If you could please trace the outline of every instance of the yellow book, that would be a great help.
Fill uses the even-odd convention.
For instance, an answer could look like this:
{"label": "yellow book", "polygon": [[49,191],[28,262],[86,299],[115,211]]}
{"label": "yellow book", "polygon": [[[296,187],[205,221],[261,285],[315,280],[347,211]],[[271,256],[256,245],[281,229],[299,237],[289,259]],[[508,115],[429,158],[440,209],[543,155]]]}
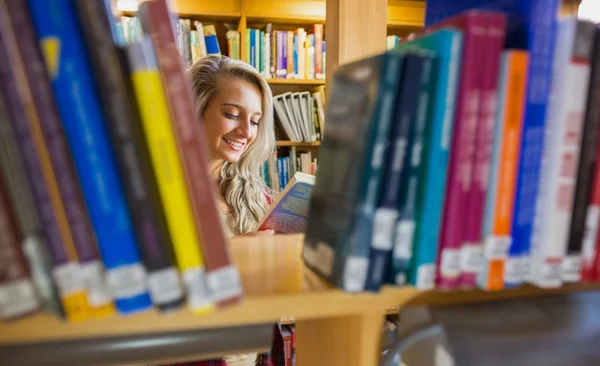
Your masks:
{"label": "yellow book", "polygon": [[168,107],[152,48],[144,44],[147,38],[130,45],[129,53],[132,69],[132,81],[140,112],[142,128],[149,148],[150,158],[152,164],[168,226],[173,243],[176,260],[186,288],[189,306],[194,312],[203,313],[211,311],[213,307],[211,296],[206,283],[206,275],[201,250],[198,230],[195,225],[183,171],[169,114]]}

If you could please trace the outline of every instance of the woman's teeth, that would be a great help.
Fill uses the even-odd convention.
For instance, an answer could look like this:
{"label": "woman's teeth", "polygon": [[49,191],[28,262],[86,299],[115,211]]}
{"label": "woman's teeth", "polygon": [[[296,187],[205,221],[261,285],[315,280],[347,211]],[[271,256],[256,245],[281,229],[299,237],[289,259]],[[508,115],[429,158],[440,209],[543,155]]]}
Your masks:
{"label": "woman's teeth", "polygon": [[237,150],[241,150],[244,144],[239,142],[235,141],[225,138],[223,138],[224,141],[234,149]]}

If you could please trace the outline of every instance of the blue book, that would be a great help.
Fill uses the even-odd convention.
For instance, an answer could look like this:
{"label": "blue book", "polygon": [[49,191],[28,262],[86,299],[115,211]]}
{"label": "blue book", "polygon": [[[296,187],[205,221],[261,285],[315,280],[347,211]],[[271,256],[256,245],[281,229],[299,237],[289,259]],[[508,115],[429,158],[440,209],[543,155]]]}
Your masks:
{"label": "blue book", "polygon": [[420,289],[429,289],[435,286],[435,279],[436,261],[442,218],[443,206],[451,140],[455,113],[456,91],[459,81],[463,39],[462,31],[445,29],[401,45],[402,49],[414,47],[436,52],[436,66],[431,88],[429,110],[423,138],[422,167],[419,187],[416,201],[414,234],[412,238],[412,254],[410,258],[406,275],[408,283]]}
{"label": "blue book", "polygon": [[514,205],[516,209],[513,219],[512,231],[513,235],[505,270],[505,287],[514,287],[520,285],[523,281],[525,274],[529,272],[529,257],[534,215],[538,194],[541,159],[544,142],[544,129],[551,78],[551,73],[556,27],[556,21],[561,0],[475,0],[465,1],[427,0],[426,25],[429,25],[473,7],[489,10],[506,12],[508,16],[506,48],[524,49],[530,51],[526,100],[517,182]]}
{"label": "blue book", "polygon": [[294,78],[296,78],[298,74],[298,46],[299,48],[298,41],[298,35],[294,33],[293,57],[293,70]]}
{"label": "blue book", "polygon": [[265,182],[265,184],[268,186],[266,187],[272,188],[271,185],[268,166],[268,161],[266,161],[263,165],[262,170],[263,168],[263,175]]}
{"label": "blue book", "polygon": [[290,179],[289,165],[289,157],[284,157],[283,159],[284,181],[285,181],[284,188],[288,184]]}
{"label": "blue book", "polygon": [[91,219],[98,241],[99,249],[106,268],[107,284],[114,295],[117,308],[121,313],[130,313],[151,307],[151,301],[147,292],[146,273],[140,258],[131,220],[118,174],[105,123],[94,84],[72,4],[69,0],[56,0],[52,2],[29,0],[29,6],[35,29],[43,50],[59,112]]}
{"label": "blue book", "polygon": [[403,55],[388,52],[338,67],[334,75],[331,93],[328,98],[327,119],[328,137],[323,140],[319,154],[319,172],[313,192],[310,209],[315,214],[309,215],[303,255],[305,263],[316,272],[337,286],[349,292],[365,290],[369,262],[370,244],[373,216],[380,194],[385,159],[390,141],[390,131],[394,117],[394,103],[398,90]]}
{"label": "blue book", "polygon": [[297,172],[290,180],[283,190],[279,193],[275,202],[271,204],[269,209],[259,224],[259,230],[274,230],[276,234],[300,234],[305,232],[306,225],[312,192],[315,181],[315,177],[306,173]]}
{"label": "blue book", "polygon": [[256,45],[256,36],[255,32],[251,28],[250,33],[250,65],[254,67],[255,68],[257,68],[257,64],[256,62],[257,58],[256,51],[257,50]]}

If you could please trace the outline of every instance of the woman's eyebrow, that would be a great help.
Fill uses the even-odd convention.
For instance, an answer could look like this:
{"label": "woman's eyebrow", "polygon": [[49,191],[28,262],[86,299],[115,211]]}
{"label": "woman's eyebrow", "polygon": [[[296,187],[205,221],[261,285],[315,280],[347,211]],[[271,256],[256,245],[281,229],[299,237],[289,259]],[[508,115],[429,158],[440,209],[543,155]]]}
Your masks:
{"label": "woman's eyebrow", "polygon": [[239,104],[231,103],[225,103],[221,105],[224,106],[229,106],[236,107],[241,109],[245,109],[245,107]]}

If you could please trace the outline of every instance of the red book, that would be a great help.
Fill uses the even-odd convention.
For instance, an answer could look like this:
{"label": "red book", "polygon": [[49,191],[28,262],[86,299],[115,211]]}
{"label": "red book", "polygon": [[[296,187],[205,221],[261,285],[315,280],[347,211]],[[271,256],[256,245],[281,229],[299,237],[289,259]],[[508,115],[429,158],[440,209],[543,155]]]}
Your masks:
{"label": "red book", "polygon": [[476,287],[478,274],[481,270],[483,262],[482,227],[485,214],[484,213],[490,173],[490,168],[494,139],[495,124],[497,119],[498,83],[501,55],[504,45],[507,19],[505,14],[497,12],[482,13],[486,25],[482,52],[485,60],[480,64],[481,72],[481,86],[480,105],[476,127],[475,148],[473,159],[473,173],[468,198],[464,241],[461,245],[461,273],[459,287],[468,289]]}
{"label": "red book", "polygon": [[454,126],[448,172],[441,236],[437,259],[436,282],[439,287],[445,290],[458,288],[461,271],[460,261],[461,257],[461,247],[466,237],[467,217],[467,204],[472,183],[473,164],[475,155],[476,129],[479,117],[479,107],[481,103],[483,69],[481,65],[485,57],[487,17],[485,12],[477,11],[469,11],[428,28],[428,32],[450,27],[456,28],[464,32],[464,42],[455,116]]}
{"label": "red book", "polygon": [[292,341],[293,337],[290,329],[287,325],[283,325],[280,330],[281,336],[283,340],[283,349],[285,364],[285,366],[293,366],[293,350]]}
{"label": "red book", "polygon": [[141,3],[138,13],[144,31],[150,34],[155,51],[172,121],[188,190],[197,230],[200,234],[205,265],[207,272],[207,281],[215,302],[221,306],[238,302],[242,298],[243,292],[237,268],[231,263],[228,247],[223,232],[215,199],[217,191],[208,169],[208,154],[206,137],[197,116],[195,102],[190,81],[178,52],[177,44],[172,28],[166,0],[152,0]]}
{"label": "red book", "polygon": [[326,77],[323,73],[323,52],[322,48],[323,38],[323,24],[315,24],[313,28],[313,32],[315,41],[314,40],[315,58],[315,79],[323,79]]}
{"label": "red book", "polygon": [[30,269],[25,257],[21,244],[21,234],[17,229],[12,210],[3,183],[0,179],[0,319],[10,319],[20,317],[33,312],[39,308],[38,298],[36,296],[35,288],[31,279]]}

